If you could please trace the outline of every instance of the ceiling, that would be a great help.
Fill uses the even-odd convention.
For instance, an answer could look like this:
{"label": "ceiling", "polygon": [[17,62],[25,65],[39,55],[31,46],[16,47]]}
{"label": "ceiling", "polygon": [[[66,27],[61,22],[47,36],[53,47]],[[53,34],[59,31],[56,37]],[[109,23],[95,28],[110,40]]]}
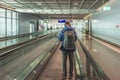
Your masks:
{"label": "ceiling", "polygon": [[89,13],[93,13],[97,11],[95,10],[110,0],[0,0],[0,4],[10,7],[14,9],[19,12],[27,13],[38,14],[41,18],[45,19],[43,18],[52,19],[81,19],[88,15]]}

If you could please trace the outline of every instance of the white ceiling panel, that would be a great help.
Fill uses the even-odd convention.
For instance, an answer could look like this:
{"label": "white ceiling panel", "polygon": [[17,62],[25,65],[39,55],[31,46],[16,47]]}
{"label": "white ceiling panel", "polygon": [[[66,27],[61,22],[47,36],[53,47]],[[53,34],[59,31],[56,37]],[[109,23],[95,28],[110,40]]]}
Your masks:
{"label": "white ceiling panel", "polygon": [[0,1],[0,4],[2,4],[6,2]]}
{"label": "white ceiling panel", "polygon": [[55,12],[61,12],[61,10],[52,10]]}
{"label": "white ceiling panel", "polygon": [[16,11],[27,13],[34,13],[43,14],[40,16],[44,16],[45,14],[45,17],[47,13],[47,15],[50,14],[48,15],[52,14],[51,17],[52,19],[52,17],[55,18],[54,16],[56,13],[58,17],[60,14],[61,18],[62,18],[68,15],[70,16],[68,17],[69,19],[71,14],[73,14],[74,15],[75,13],[75,16],[70,18],[79,18],[83,17],[82,18],[89,14],[89,13],[93,13],[97,11],[95,10],[110,0],[0,0],[0,4],[4,5],[8,7],[10,6],[11,7],[16,9]]}
{"label": "white ceiling panel", "polygon": [[44,12],[51,12],[51,10],[44,10]]}
{"label": "white ceiling panel", "polygon": [[70,12],[70,10],[66,10],[68,9],[64,10],[66,9],[62,10],[64,12]]}

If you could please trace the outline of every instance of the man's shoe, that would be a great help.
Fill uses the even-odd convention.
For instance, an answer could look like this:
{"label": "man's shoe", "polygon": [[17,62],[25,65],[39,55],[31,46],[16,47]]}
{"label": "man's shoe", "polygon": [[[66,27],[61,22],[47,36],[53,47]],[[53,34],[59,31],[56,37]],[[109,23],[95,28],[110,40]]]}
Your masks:
{"label": "man's shoe", "polygon": [[62,79],[60,80],[65,80],[66,79],[66,75],[64,74],[62,74]]}
{"label": "man's shoe", "polygon": [[73,74],[70,74],[69,77],[69,79],[72,79],[73,78]]}

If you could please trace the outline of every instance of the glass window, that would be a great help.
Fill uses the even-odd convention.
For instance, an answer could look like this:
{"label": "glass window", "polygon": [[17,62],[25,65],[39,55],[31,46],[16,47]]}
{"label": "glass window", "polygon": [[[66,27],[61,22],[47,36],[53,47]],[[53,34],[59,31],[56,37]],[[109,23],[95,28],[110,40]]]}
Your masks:
{"label": "glass window", "polygon": [[16,19],[13,19],[12,33],[14,35],[16,35],[16,29],[17,31],[16,27],[17,27],[16,23]]}
{"label": "glass window", "polygon": [[12,36],[12,23],[11,25],[12,21],[11,17],[12,15],[11,16],[12,11],[8,10],[7,11],[7,36]]}
{"label": "glass window", "polygon": [[7,10],[7,18],[11,18],[11,11]]}
{"label": "glass window", "polygon": [[16,35],[18,35],[18,13],[16,11]]}
{"label": "glass window", "polygon": [[[0,37],[10,36],[14,35],[18,35],[18,13],[13,11],[8,10],[0,8],[0,29],[1,27],[0,32]],[[6,25],[6,23],[7,23],[7,24]]]}
{"label": "glass window", "polygon": [[[14,35],[18,35],[18,13],[13,11],[8,10],[0,8],[0,29],[1,27],[0,32],[0,37],[10,36]],[[6,25],[6,23],[7,23],[7,24]]]}
{"label": "glass window", "polygon": [[15,19],[16,19],[16,12],[12,12],[12,18]]}
{"label": "glass window", "polygon": [[11,36],[12,34],[11,23],[11,19],[7,19],[7,36]]}
{"label": "glass window", "polygon": [[18,13],[16,13],[16,19],[18,19]]}
{"label": "glass window", "polygon": [[18,35],[18,19],[16,22],[16,35]]}
{"label": "glass window", "polygon": [[5,9],[0,8],[0,17],[5,17]]}
{"label": "glass window", "polygon": [[0,37],[4,37],[5,35],[5,18],[0,18]]}

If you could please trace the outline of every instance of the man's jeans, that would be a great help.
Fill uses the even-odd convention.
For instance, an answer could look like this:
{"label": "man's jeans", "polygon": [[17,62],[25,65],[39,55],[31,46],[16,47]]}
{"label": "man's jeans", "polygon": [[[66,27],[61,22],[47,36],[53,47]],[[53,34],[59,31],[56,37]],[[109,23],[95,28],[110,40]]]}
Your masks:
{"label": "man's jeans", "polygon": [[62,58],[63,68],[63,74],[66,75],[67,73],[67,56],[69,59],[69,75],[72,75],[73,73],[73,62],[74,54],[73,53],[75,52],[67,53],[69,52],[64,52],[63,50],[62,54]]}

